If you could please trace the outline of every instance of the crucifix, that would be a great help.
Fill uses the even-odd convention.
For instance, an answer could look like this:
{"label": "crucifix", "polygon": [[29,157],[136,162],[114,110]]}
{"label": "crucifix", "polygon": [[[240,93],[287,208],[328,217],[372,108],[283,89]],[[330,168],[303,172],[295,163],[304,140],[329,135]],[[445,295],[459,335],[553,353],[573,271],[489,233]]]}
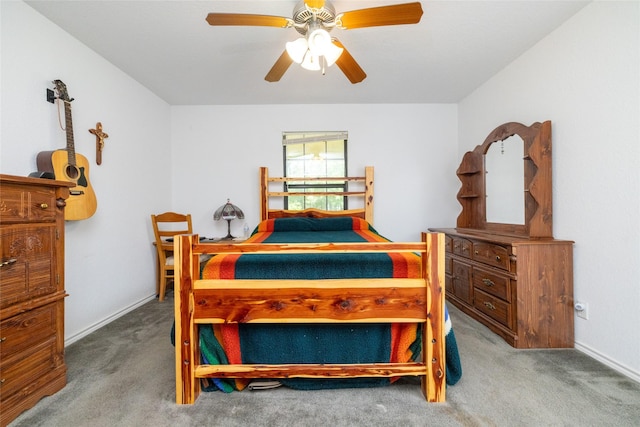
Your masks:
{"label": "crucifix", "polygon": [[102,151],[104,147],[104,138],[108,138],[108,134],[102,131],[102,126],[101,122],[96,122],[96,129],[89,129],[89,132],[96,136],[96,163],[101,166],[102,160]]}

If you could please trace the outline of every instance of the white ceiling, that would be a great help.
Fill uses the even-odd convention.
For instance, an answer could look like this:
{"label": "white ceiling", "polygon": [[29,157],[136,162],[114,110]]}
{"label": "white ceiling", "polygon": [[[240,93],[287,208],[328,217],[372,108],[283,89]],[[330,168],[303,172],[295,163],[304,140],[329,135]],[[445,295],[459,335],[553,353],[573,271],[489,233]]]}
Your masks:
{"label": "white ceiling", "polygon": [[[330,67],[325,75],[305,70],[294,63],[279,82],[269,83],[263,78],[284,49],[285,43],[300,36],[295,30],[269,27],[213,27],[204,22],[208,12],[252,13],[290,17],[298,0],[258,1],[243,0],[207,1],[179,1],[55,0],[27,1],[29,5],[172,105],[260,104],[385,103],[456,103],[572,16],[589,2],[560,0],[533,1],[519,0],[421,1],[424,13],[420,24],[332,31],[367,73],[367,78],[360,84],[352,85],[337,67]],[[380,1],[333,1],[336,12],[408,2],[409,0],[384,0]]]}

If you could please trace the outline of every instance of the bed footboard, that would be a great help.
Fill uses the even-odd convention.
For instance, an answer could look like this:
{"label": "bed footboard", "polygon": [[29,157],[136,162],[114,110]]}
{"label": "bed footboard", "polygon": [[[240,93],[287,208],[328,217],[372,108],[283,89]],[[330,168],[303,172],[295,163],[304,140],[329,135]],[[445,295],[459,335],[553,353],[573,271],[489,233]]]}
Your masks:
{"label": "bed footboard", "polygon": [[[445,389],[444,256],[444,235],[440,233],[422,233],[422,242],[412,243],[379,242],[357,243],[295,244],[267,244],[243,243],[226,245],[199,243],[197,235],[178,236],[175,240],[175,281],[176,403],[181,404],[193,404],[200,393],[200,378],[335,378],[421,376],[421,391],[429,402],[441,402],[445,400]],[[422,361],[413,363],[239,365],[200,365],[198,330],[198,324],[227,323],[250,323],[326,323],[405,322],[422,324]],[[421,254],[422,278],[366,279],[276,280],[200,280],[199,254],[236,253],[330,253],[334,252],[413,252]]]}

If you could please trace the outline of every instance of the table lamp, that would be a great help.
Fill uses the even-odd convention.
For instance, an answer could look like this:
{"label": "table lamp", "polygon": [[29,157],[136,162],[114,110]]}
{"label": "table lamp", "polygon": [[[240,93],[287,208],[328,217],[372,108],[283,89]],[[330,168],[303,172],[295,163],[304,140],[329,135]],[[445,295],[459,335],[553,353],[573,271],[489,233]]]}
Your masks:
{"label": "table lamp", "polygon": [[215,212],[213,216],[214,220],[218,220],[223,219],[228,222],[228,231],[227,235],[221,240],[230,240],[235,237],[230,234],[230,225],[231,221],[237,218],[240,219],[244,219],[244,214],[242,210],[238,207],[232,204],[228,198],[227,203],[218,208]]}

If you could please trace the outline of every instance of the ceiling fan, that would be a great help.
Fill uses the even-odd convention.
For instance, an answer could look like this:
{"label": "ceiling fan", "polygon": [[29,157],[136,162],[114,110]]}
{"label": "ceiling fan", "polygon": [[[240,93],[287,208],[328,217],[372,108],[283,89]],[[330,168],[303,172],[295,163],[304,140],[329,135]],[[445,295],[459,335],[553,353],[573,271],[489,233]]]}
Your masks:
{"label": "ceiling fan", "polygon": [[407,24],[415,24],[419,22],[423,13],[420,2],[416,2],[347,11],[337,14],[330,1],[320,0],[303,0],[294,7],[292,18],[254,14],[226,13],[209,13],[206,20],[211,26],[264,26],[286,28],[293,28],[303,36],[286,44],[286,48],[265,77],[268,82],[278,82],[294,61],[309,70],[320,70],[324,75],[326,67],[336,64],[353,84],[359,83],[366,78],[366,74],[340,41],[328,34],[335,27],[345,30],[368,27]]}

